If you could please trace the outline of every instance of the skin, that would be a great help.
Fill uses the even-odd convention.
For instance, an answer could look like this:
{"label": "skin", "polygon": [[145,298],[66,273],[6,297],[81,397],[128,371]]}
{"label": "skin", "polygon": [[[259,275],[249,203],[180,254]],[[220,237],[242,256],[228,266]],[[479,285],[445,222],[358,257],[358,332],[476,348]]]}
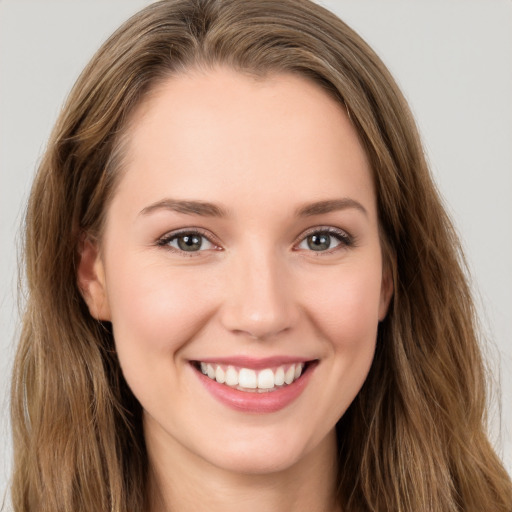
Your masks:
{"label": "skin", "polygon": [[[378,322],[385,317],[392,292],[392,283],[383,265],[375,193],[368,160],[343,107],[315,84],[300,76],[281,74],[258,79],[222,67],[208,71],[191,71],[164,82],[138,108],[130,124],[127,163],[107,214],[101,243],[85,242],[78,278],[93,317],[112,322],[119,359],[127,382],[144,409],[144,430],[151,467],[152,510],[332,511],[336,509],[336,456],[335,425],[359,391],[367,375],[374,354]],[[216,400],[202,385],[190,361],[235,355],[257,358],[284,355],[318,361],[302,394],[284,409],[270,413],[237,412]],[[206,234],[201,251],[181,252],[175,238],[165,246],[161,238],[185,228]],[[177,211],[160,203],[168,199],[215,203],[224,216]],[[329,250],[311,250],[307,236],[328,229],[341,230],[346,238],[339,240],[331,233]],[[313,202],[345,199],[331,211],[296,212]]]}

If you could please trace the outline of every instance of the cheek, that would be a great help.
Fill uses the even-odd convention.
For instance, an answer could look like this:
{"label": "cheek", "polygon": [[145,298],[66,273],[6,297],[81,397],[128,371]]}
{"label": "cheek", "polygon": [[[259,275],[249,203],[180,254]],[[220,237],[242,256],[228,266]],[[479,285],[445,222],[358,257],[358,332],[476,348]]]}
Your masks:
{"label": "cheek", "polygon": [[312,291],[308,295],[308,307],[312,320],[326,339],[330,340],[333,349],[347,351],[352,349],[357,351],[369,346],[374,346],[379,318],[379,310],[381,290],[381,275],[378,264],[364,269],[352,268],[347,267],[339,269],[326,279],[316,281],[316,286],[307,286]]}
{"label": "cheek", "polygon": [[170,394],[184,392],[184,381],[181,377],[182,366],[176,363],[181,351],[205,325],[215,309],[213,305],[215,294],[199,269],[178,269],[171,272],[169,266],[158,263],[147,264],[136,258],[125,258],[122,264],[111,267],[108,280],[108,297],[116,349],[124,376],[132,391],[145,409],[156,410],[168,401]]}
{"label": "cheek", "polygon": [[374,357],[377,336],[381,283],[380,260],[376,259],[369,263],[355,262],[337,267],[322,269],[321,275],[317,274],[316,279],[309,279],[301,285],[311,291],[303,297],[304,311],[308,313],[309,321],[315,330],[313,336],[321,340],[326,355],[323,363],[319,368],[321,379],[321,391],[317,392],[315,399],[317,410],[323,412],[322,419],[323,425],[332,426],[341,418],[359,392],[366,379]]}
{"label": "cheek", "polygon": [[125,265],[112,268],[109,275],[108,294],[116,343],[120,350],[130,347],[134,351],[142,351],[161,355],[173,353],[180,349],[206,322],[214,309],[213,302],[214,293],[200,269],[181,269],[171,272],[169,267],[160,263],[150,264],[137,264],[137,261],[127,261]]}

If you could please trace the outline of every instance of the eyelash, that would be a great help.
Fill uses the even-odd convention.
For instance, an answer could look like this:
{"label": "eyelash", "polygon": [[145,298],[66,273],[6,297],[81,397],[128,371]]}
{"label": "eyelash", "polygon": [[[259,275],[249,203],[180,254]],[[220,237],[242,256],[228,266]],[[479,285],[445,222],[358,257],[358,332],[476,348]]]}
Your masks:
{"label": "eyelash", "polygon": [[[349,248],[355,245],[355,239],[345,231],[337,228],[324,226],[318,226],[309,230],[302,234],[294,243],[294,248],[307,241],[308,237],[315,235],[327,235],[336,239],[340,243],[333,248],[329,248],[325,250],[318,251],[310,250],[306,252],[322,254],[329,254],[345,248]],[[169,233],[157,240],[156,245],[185,256],[194,257],[205,250],[190,251],[186,251],[178,248],[172,247],[168,244],[182,237],[189,236],[196,236],[206,240],[213,246],[213,250],[222,250],[216,242],[212,241],[212,235],[198,228],[193,228]]]}
{"label": "eyelash", "polygon": [[355,244],[355,239],[345,231],[337,228],[326,226],[320,226],[311,229],[300,235],[300,237],[294,245],[294,247],[307,241],[308,237],[315,235],[327,235],[336,239],[340,244],[332,248],[328,248],[327,250],[319,251],[311,250],[307,252],[316,252],[319,254],[330,254],[342,249],[353,247]]}
{"label": "eyelash", "polygon": [[185,256],[195,256],[197,253],[204,252],[200,250],[196,251],[186,251],[176,248],[170,246],[169,244],[175,240],[177,240],[181,237],[190,236],[197,236],[208,241],[212,245],[214,246],[214,250],[220,250],[220,248],[212,239],[212,235],[200,229],[196,228],[186,229],[169,233],[158,239],[156,245],[167,249],[173,252],[181,254]]}

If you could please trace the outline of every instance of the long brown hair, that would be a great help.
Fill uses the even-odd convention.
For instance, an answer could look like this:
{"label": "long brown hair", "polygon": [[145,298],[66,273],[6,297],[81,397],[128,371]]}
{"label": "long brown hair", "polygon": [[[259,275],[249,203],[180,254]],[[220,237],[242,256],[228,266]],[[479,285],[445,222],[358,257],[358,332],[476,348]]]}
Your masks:
{"label": "long brown hair", "polygon": [[76,270],[82,234],[100,237],[104,213],[122,171],[124,138],[133,110],[158,82],[194,66],[209,68],[220,64],[259,75],[287,72],[309,77],[344,104],[366,150],[374,173],[384,252],[393,274],[395,292],[390,312],[380,326],[374,362],[363,388],[337,426],[339,453],[339,499],[344,510],[392,512],[511,511],[512,503],[511,482],[485,435],[486,379],[477,338],[475,314],[457,238],[430,177],[417,131],[408,106],[385,66],[361,38],[329,11],[306,0],[163,0],[150,5],[125,23],[100,49],[78,79],[57,122],[34,183],[27,210],[24,258],[27,299],[12,385],[12,419],[14,438],[14,466],[11,492],[15,511],[140,511],[145,507],[148,464],[141,427],[141,408],[124,381],[116,356],[110,324],[97,322],[90,315],[77,285]]}

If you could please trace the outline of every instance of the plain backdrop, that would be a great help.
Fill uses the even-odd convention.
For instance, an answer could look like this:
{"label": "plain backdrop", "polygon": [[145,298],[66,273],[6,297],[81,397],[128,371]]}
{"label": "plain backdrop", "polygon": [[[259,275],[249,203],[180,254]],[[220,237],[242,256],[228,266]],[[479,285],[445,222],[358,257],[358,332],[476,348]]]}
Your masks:
{"label": "plain backdrop", "polygon": [[[334,11],[369,42],[389,67],[406,95],[417,119],[434,176],[463,241],[472,272],[474,288],[487,341],[485,348],[496,386],[496,399],[501,398],[501,411],[496,400],[491,411],[491,437],[508,470],[512,472],[512,201],[512,2],[508,0],[323,0],[322,4]],[[0,0],[0,402],[0,506],[2,491],[6,488],[12,459],[8,418],[8,391],[16,334],[19,325],[16,301],[16,245],[24,207],[33,175],[60,107],[78,74],[97,48],[120,23],[150,1],[146,0]]]}

